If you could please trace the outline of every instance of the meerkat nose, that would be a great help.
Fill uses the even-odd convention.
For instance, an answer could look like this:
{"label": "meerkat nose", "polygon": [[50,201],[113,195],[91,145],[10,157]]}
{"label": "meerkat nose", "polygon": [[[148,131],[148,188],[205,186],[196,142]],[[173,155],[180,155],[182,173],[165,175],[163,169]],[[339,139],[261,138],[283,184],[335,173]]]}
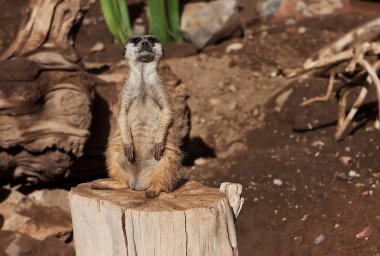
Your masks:
{"label": "meerkat nose", "polygon": [[141,43],[143,47],[149,47],[149,42],[145,41],[141,41],[143,42]]}

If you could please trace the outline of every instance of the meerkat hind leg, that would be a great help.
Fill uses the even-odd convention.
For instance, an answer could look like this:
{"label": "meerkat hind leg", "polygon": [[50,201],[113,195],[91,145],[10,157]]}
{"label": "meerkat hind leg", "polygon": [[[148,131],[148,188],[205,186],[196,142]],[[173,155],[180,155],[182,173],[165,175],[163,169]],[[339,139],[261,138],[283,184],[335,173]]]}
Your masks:
{"label": "meerkat hind leg", "polygon": [[170,192],[174,190],[177,184],[179,177],[180,161],[180,157],[175,154],[177,153],[171,152],[166,151],[163,156],[158,165],[156,169],[152,175],[149,186],[145,192],[145,197],[149,198],[153,198],[158,197],[160,193],[164,191],[166,192]]}

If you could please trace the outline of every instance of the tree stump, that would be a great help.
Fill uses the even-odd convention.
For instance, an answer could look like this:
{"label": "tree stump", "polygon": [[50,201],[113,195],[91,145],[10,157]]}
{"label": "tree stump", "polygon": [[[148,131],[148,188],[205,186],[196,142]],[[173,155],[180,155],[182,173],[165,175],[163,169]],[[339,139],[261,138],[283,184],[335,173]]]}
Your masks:
{"label": "tree stump", "polygon": [[92,190],[90,187],[93,182],[81,184],[71,190],[70,195],[70,200],[76,251],[76,256],[100,255],[166,255],[238,255],[237,241],[234,223],[234,215],[227,196],[217,189],[204,186],[194,181],[187,181],[176,191],[169,193],[162,193],[157,199],[146,199],[143,191],[136,191],[128,189],[114,190]]}

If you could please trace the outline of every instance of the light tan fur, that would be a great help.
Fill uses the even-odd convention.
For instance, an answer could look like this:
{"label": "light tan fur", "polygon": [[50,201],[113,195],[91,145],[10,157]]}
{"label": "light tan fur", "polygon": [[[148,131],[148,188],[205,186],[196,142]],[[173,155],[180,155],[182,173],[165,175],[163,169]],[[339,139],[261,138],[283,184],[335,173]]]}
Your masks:
{"label": "light tan fur", "polygon": [[106,152],[106,163],[109,175],[113,179],[118,182],[115,186],[100,184],[92,186],[97,189],[130,188],[136,190],[146,190],[146,197],[157,197],[161,191],[169,192],[175,188],[180,176],[179,172],[181,165],[182,156],[179,146],[179,137],[174,127],[174,112],[171,99],[165,86],[160,79],[157,71],[157,67],[163,53],[161,44],[153,36],[138,36],[129,40],[125,47],[125,57],[129,60],[130,74],[123,88],[118,102],[114,107],[111,133]]}

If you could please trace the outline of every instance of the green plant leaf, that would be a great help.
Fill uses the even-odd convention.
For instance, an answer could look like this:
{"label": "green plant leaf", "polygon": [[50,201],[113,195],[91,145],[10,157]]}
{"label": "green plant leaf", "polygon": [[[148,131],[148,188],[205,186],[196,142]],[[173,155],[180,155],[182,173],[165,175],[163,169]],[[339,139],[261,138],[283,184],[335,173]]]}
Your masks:
{"label": "green plant leaf", "polygon": [[161,41],[166,43],[171,42],[178,42],[182,41],[181,34],[179,28],[179,17],[178,0],[148,0],[148,16],[150,29],[150,33],[158,37]]}
{"label": "green plant leaf", "polygon": [[179,11],[178,0],[167,0],[166,2],[166,6],[168,17],[168,23],[171,34],[174,39],[175,42],[182,42],[182,38],[180,30],[180,20]]}
{"label": "green plant leaf", "polygon": [[104,18],[106,22],[107,26],[111,33],[116,39],[118,42],[125,43],[128,37],[132,36],[132,30],[129,17],[128,11],[124,0],[101,0],[100,3]]}

